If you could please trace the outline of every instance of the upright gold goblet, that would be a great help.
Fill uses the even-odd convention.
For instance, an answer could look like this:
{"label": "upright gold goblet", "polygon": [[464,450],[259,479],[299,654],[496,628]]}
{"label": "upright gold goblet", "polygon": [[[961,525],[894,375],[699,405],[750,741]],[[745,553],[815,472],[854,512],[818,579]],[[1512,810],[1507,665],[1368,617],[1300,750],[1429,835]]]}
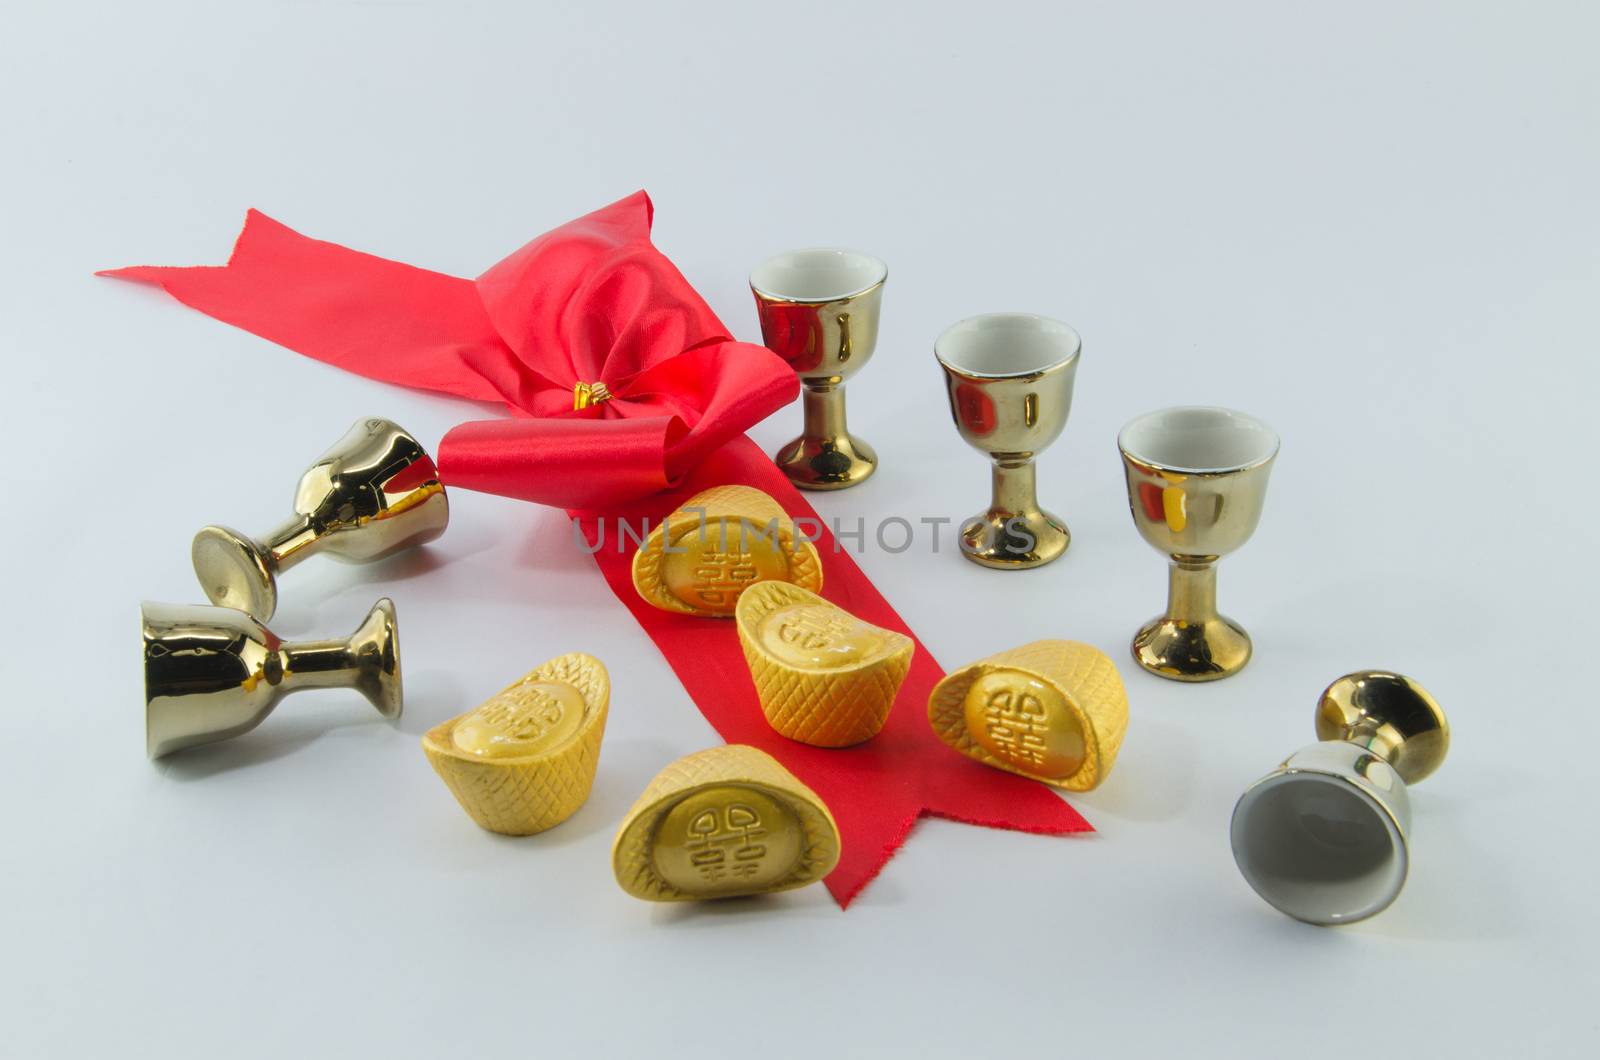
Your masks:
{"label": "upright gold goblet", "polygon": [[1131,512],[1137,529],[1147,542],[1170,557],[1168,606],[1165,614],[1141,627],[1133,641],[1133,654],[1143,669],[1173,680],[1197,682],[1224,678],[1244,668],[1252,653],[1251,639],[1239,625],[1217,613],[1215,561],[1245,544],[1258,525],[1270,473],[1280,439],[1267,425],[1243,413],[1221,408],[1181,407],[1151,412],[1128,423],[1117,438],[1124,465]]}
{"label": "upright gold goblet", "polygon": [[843,383],[870,359],[877,341],[881,298],[888,267],[879,259],[848,250],[819,248],[786,252],[768,259],[751,271],[750,284],[757,304],[764,344],[792,364],[803,386],[804,433],[775,454],[774,461],[797,487],[818,490],[844,489],[867,479],[877,467],[877,457],[871,447],[847,431]]}
{"label": "upright gold goblet", "polygon": [[951,410],[958,431],[969,444],[990,456],[993,463],[992,502],[988,510],[962,524],[962,551],[971,561],[1000,570],[1038,567],[1060,556],[1070,544],[1070,533],[1061,519],[1039,508],[1034,457],[1062,433],[1070,410],[1081,341],[1075,330],[1056,320],[1030,314],[1006,313],[976,316],[949,327],[935,343],[935,354],[945,373]]}

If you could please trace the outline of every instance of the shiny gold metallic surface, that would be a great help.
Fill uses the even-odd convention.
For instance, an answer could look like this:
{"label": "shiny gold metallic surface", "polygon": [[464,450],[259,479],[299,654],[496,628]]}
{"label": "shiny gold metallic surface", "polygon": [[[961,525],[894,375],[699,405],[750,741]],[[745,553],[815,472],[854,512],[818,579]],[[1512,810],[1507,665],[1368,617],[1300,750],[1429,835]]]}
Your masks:
{"label": "shiny gold metallic surface", "polygon": [[1139,629],[1131,649],[1140,666],[1161,677],[1190,682],[1216,680],[1240,671],[1253,653],[1250,638],[1240,626],[1217,612],[1215,562],[1243,545],[1257,528],[1279,440],[1270,427],[1240,412],[1210,407],[1181,407],[1146,414],[1123,427],[1119,439],[1132,518],[1143,539],[1170,558],[1167,612]]}
{"label": "shiny gold metallic surface", "polygon": [[592,788],[609,707],[610,687],[608,671],[597,658],[583,653],[569,653],[544,663],[473,710],[433,728],[422,738],[422,747],[432,766],[470,817],[486,830],[509,835],[540,833],[566,820],[584,804]]}
{"label": "shiny gold metallic surface", "polygon": [[869,740],[883,728],[909,667],[915,643],[906,635],[869,624],[804,588],[776,581],[757,584],[744,592],[737,603],[736,622],[739,638],[765,717],[777,732],[791,739],[821,747],[843,747]]}
{"label": "shiny gold metallic surface", "polygon": [[309,688],[353,688],[370,701],[385,718],[398,718],[402,708],[401,672],[394,606],[388,599],[379,600],[357,631],[347,639],[285,643],[245,613],[229,608],[145,603],[142,609],[147,754],[153,759],[190,746],[231,738],[258,726],[285,694]]}
{"label": "shiny gold metallic surface", "polygon": [[1449,745],[1449,725],[1437,701],[1416,681],[1394,672],[1372,670],[1350,673],[1332,682],[1319,699],[1314,725],[1320,742],[1301,749],[1245,791],[1236,804],[1229,830],[1234,858],[1247,883],[1267,902],[1286,915],[1318,926],[1354,923],[1383,911],[1400,895],[1408,876],[1411,819],[1408,786],[1428,776],[1442,763]]}
{"label": "shiny gold metallic surface", "polygon": [[820,799],[773,758],[753,746],[729,745],[696,753],[673,762],[653,780],[625,817],[612,848],[613,866],[618,883],[629,895],[651,901],[678,901],[742,896],[785,890],[813,883],[829,873],[839,858],[839,835],[834,819]]}
{"label": "shiny gold metallic surface", "polygon": [[1320,697],[1316,718],[1316,732],[1319,740],[1341,740],[1367,748],[1389,762],[1407,785],[1419,782],[1437,769],[1447,753],[1451,732],[1442,708],[1422,686],[1410,678],[1392,672],[1371,670],[1348,674],[1332,682]]}
{"label": "shiny gold metallic surface", "polygon": [[822,565],[815,545],[798,532],[794,523],[771,496],[751,487],[730,484],[698,493],[656,526],[633,557],[632,576],[635,588],[646,601],[664,610],[714,617],[732,617],[741,593],[750,586],[765,581],[785,581],[814,591],[822,586]]}
{"label": "shiny gold metallic surface", "polygon": [[877,456],[868,445],[848,432],[843,384],[871,358],[877,340],[881,299],[888,268],[878,259],[850,251],[820,248],[778,254],[755,268],[750,279],[765,344],[793,366],[803,386],[804,433],[777,452],[773,460],[798,487],[817,490],[843,489],[863,481],[875,471]]}
{"label": "shiny gold metallic surface", "polygon": [[276,575],[309,556],[321,552],[349,562],[369,562],[439,537],[448,524],[448,501],[432,459],[414,438],[392,422],[378,417],[361,419],[302,476],[295,493],[292,518],[257,541],[225,526],[207,526],[197,533],[192,546],[192,565],[211,603],[242,610],[263,622],[272,618],[277,602]]}
{"label": "shiny gold metallic surface", "polygon": [[1061,322],[1033,315],[1008,313],[973,317],[948,328],[935,343],[935,355],[945,373],[951,413],[961,437],[992,460],[992,497],[989,509],[963,523],[960,537],[963,554],[974,563],[997,569],[1030,569],[1062,556],[1071,540],[1063,520],[1039,507],[1034,458],[1063,432],[1070,410],[1081,343],[1076,331]]}
{"label": "shiny gold metallic surface", "polygon": [[958,751],[985,764],[1074,791],[1090,790],[1102,783],[1114,765],[1128,725],[1127,695],[1115,666],[1105,654],[1089,644],[1060,640],[1042,640],[999,653],[949,673],[932,691],[927,707],[933,732]]}

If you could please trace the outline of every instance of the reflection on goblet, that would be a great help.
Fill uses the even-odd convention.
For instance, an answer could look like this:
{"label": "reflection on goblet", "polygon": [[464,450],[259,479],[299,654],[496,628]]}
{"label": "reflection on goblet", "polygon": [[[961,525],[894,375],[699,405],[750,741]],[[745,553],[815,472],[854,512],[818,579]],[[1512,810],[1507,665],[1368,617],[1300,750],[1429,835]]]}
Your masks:
{"label": "reflection on goblet", "polygon": [[1403,675],[1380,671],[1359,671],[1337,679],[1323,692],[1316,716],[1317,743],[1301,750],[1245,792],[1236,805],[1229,830],[1233,854],[1244,879],[1267,902],[1291,917],[1317,925],[1346,924],[1370,917],[1388,907],[1400,893],[1408,874],[1410,813],[1407,787],[1430,775],[1442,762],[1449,746],[1449,725],[1442,710],[1421,685]]}
{"label": "reflection on goblet", "polygon": [[153,759],[190,746],[232,738],[260,724],[284,695],[304,689],[340,687],[358,690],[386,719],[399,717],[403,704],[395,609],[387,598],[377,601],[360,627],[349,638],[286,643],[245,613],[232,608],[145,603],[142,607],[147,753]]}
{"label": "reflection on goblet", "polygon": [[878,459],[870,447],[847,431],[843,384],[871,358],[877,339],[881,298],[888,268],[879,259],[851,251],[821,248],[784,252],[755,267],[750,277],[765,344],[793,366],[803,386],[804,433],[777,452],[773,459],[796,486],[807,489],[830,490],[846,488],[865,480],[874,472]]}
{"label": "reflection on goblet", "polygon": [[1180,681],[1210,681],[1242,670],[1252,654],[1251,640],[1242,628],[1216,611],[1216,560],[1244,545],[1257,527],[1279,438],[1268,426],[1243,413],[1211,407],[1179,407],[1148,413],[1125,426],[1118,436],[1133,519],[1144,540],[1170,557],[1168,606],[1165,614],[1142,627],[1133,640],[1133,653],[1140,666],[1156,675]]}
{"label": "reflection on goblet", "polygon": [[1070,533],[1061,519],[1039,508],[1034,457],[1061,434],[1070,411],[1081,340],[1071,326],[1029,313],[982,314],[951,326],[935,342],[935,355],[945,373],[952,417],[963,439],[992,458],[992,503],[986,511],[962,524],[962,552],[973,562],[999,569],[1026,569],[1042,565],[1060,556],[1070,544]]}
{"label": "reflection on goblet", "polygon": [[371,417],[360,420],[302,475],[295,493],[293,517],[258,541],[225,526],[207,526],[197,533],[192,544],[192,564],[209,601],[219,606],[236,608],[263,622],[272,618],[277,602],[276,574],[320,551],[349,562],[369,562],[439,537],[448,523],[448,499],[432,459],[415,438],[388,419]]}

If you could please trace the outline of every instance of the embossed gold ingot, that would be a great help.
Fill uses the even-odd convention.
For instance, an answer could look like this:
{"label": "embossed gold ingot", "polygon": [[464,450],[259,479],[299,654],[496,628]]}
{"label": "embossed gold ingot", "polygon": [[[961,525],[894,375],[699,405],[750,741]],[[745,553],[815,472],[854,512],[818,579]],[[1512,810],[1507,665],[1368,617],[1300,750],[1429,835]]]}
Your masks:
{"label": "embossed gold ingot", "polygon": [[1232,410],[1206,407],[1179,407],[1152,412],[1127,424],[1119,435],[1131,513],[1140,535],[1170,559],[1168,607],[1163,615],[1145,624],[1134,637],[1132,651],[1140,667],[1161,677],[1190,682],[1216,680],[1240,671],[1250,659],[1253,644],[1244,629],[1216,611],[1216,560],[1242,547],[1259,524],[1269,476],[1279,447],[1278,435],[1257,419]]}
{"label": "embossed gold ingot", "polygon": [[1036,490],[1035,456],[1062,434],[1070,411],[1081,344],[1078,334],[1065,323],[1031,314],[1005,313],[983,315],[959,322],[945,331],[935,343],[935,355],[945,373],[952,417],[963,439],[992,460],[992,500],[988,510],[962,523],[960,541],[963,554],[974,563],[997,569],[1028,569],[1048,563],[1064,553],[1071,539],[1064,521],[1039,507]]}
{"label": "embossed gold ingot", "polygon": [[627,814],[613,844],[613,866],[619,885],[632,896],[656,902],[734,897],[787,890],[815,882],[831,871],[839,858],[839,830],[829,810],[814,793],[766,753],[747,745],[727,745],[679,758],[656,776]]}
{"label": "embossed gold ingot", "polygon": [[866,623],[810,591],[782,582],[763,582],[745,591],[737,605],[735,625],[765,716],[776,731],[791,739],[821,747],[849,746],[874,737],[884,725],[909,668],[915,642],[903,634]]}
{"label": "embossed gold ingot", "polygon": [[1441,708],[1420,684],[1402,675],[1384,671],[1358,671],[1335,680],[1320,697],[1315,724],[1319,742],[1298,752],[1240,796],[1232,817],[1229,836],[1236,863],[1247,882],[1264,900],[1287,915],[1318,926],[1353,923],[1381,912],[1399,896],[1408,875],[1410,814],[1407,787],[1429,776],[1442,762],[1449,748],[1449,725]]}
{"label": "embossed gold ingot", "polygon": [[585,803],[593,785],[609,704],[610,688],[608,673],[600,660],[583,653],[570,653],[548,661],[471,711],[431,729],[421,742],[430,763],[471,818],[486,830],[509,835],[526,835],[541,832],[566,820]]}
{"label": "embossed gold ingot", "polygon": [[798,487],[817,490],[843,489],[863,481],[876,469],[877,458],[870,446],[847,431],[844,383],[870,359],[877,341],[881,300],[887,269],[882,261],[853,251],[819,248],[782,253],[760,264],[751,272],[750,283],[757,305],[764,343],[793,366],[803,386],[804,433],[778,451],[773,460]]}
{"label": "embossed gold ingot", "polygon": [[345,639],[287,643],[243,612],[229,608],[145,603],[142,608],[147,754],[153,759],[190,746],[232,738],[258,726],[286,694],[309,688],[354,688],[386,718],[398,718],[402,708],[402,686],[395,612],[390,600],[380,599],[354,634]]}
{"label": "embossed gold ingot", "polygon": [[741,594],[748,586],[765,581],[784,581],[815,591],[822,586],[822,567],[816,546],[798,531],[793,521],[769,495],[751,487],[728,484],[698,493],[654,528],[633,559],[633,583],[643,599],[664,610],[714,617],[731,617]]}
{"label": "embossed gold ingot", "polygon": [[1129,709],[1124,687],[1113,661],[1092,645],[1062,640],[1042,640],[999,653],[950,673],[936,685],[928,701],[929,720],[935,733],[950,746],[979,762],[1074,791],[1091,790],[1111,772],[1126,731]]}
{"label": "embossed gold ingot", "polygon": [[448,523],[448,500],[433,461],[415,438],[390,421],[372,417],[360,420],[302,476],[295,493],[293,517],[258,541],[225,526],[207,526],[197,533],[192,544],[192,565],[210,602],[245,611],[262,622],[270,620],[277,605],[276,575],[315,553],[325,553],[348,562],[370,562],[439,537]]}

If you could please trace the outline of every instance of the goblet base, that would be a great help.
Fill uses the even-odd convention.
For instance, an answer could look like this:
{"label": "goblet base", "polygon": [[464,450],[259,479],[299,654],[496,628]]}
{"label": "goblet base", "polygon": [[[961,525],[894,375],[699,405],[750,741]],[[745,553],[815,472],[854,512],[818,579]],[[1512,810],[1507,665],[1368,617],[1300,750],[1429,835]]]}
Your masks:
{"label": "goblet base", "polygon": [[242,611],[261,622],[270,621],[275,611],[277,597],[274,574],[268,557],[253,540],[229,528],[214,525],[205,527],[195,535],[192,545],[192,564],[206,596],[213,604]]}
{"label": "goblet base", "polygon": [[1142,668],[1163,678],[1187,682],[1201,682],[1222,679],[1238,672],[1248,663],[1252,653],[1252,643],[1247,633],[1231,620],[1218,616],[1199,622],[1190,622],[1163,616],[1148,623],[1139,630],[1132,642],[1132,654]]}
{"label": "goblet base", "polygon": [[838,490],[859,484],[874,473],[878,461],[873,448],[849,433],[834,437],[801,436],[780,449],[774,457],[776,464],[797,488],[812,490]]}
{"label": "goblet base", "polygon": [[1069,530],[1059,518],[1045,511],[1017,512],[992,509],[963,522],[960,536],[963,555],[972,562],[995,569],[1030,569],[1053,561],[1067,551],[1071,538]]}

